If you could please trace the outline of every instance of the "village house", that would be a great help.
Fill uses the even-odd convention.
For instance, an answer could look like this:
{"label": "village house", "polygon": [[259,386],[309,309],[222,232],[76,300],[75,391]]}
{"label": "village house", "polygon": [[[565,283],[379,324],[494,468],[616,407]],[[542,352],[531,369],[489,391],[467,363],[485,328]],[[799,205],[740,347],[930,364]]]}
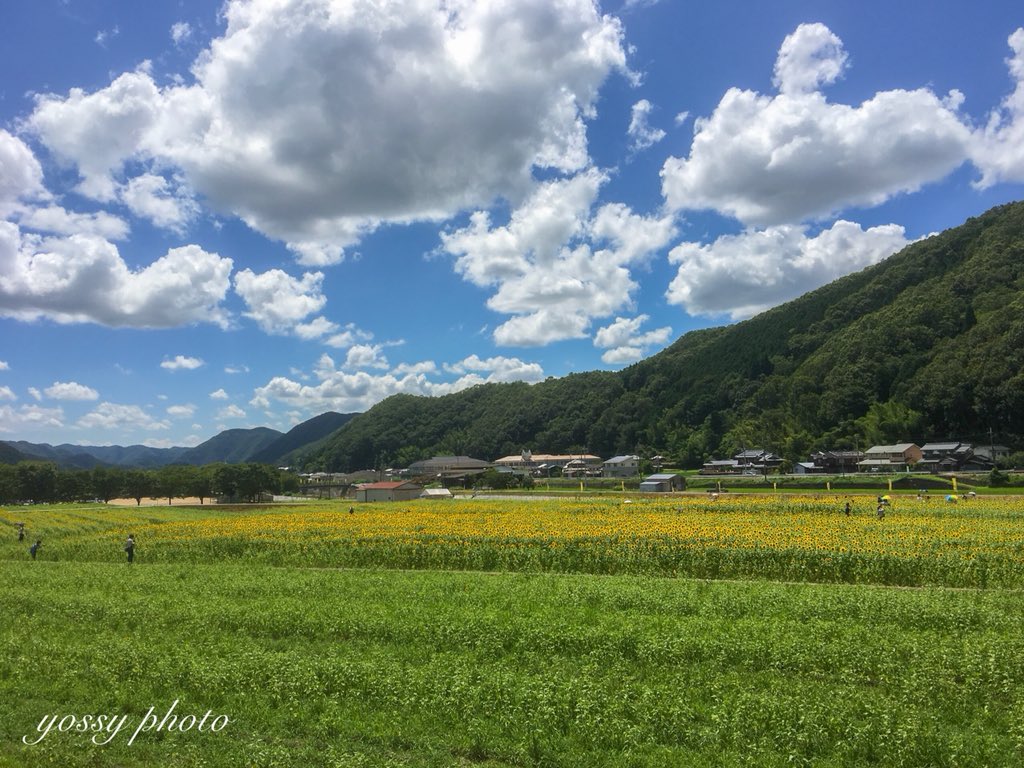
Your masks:
{"label": "village house", "polygon": [[778,470],[782,462],[782,458],[774,453],[763,449],[748,449],[739,452],[732,457],[738,462],[740,472],[751,474],[764,474]]}
{"label": "village house", "polygon": [[854,473],[858,471],[858,463],[865,458],[864,452],[854,450],[828,450],[815,452],[810,455],[811,462],[819,468],[821,472],[828,474],[839,474]]}
{"label": "village house", "polygon": [[858,470],[862,472],[905,472],[922,459],[923,455],[920,447],[912,443],[881,445],[874,446],[865,451],[865,458],[858,463]]}
{"label": "village house", "polygon": [[734,459],[726,459],[724,460],[711,460],[704,463],[699,474],[713,475],[732,474],[739,474],[741,471],[739,462]]}
{"label": "village house", "polygon": [[620,455],[603,462],[602,469],[602,475],[606,477],[622,478],[639,476],[639,456],[635,455]]}

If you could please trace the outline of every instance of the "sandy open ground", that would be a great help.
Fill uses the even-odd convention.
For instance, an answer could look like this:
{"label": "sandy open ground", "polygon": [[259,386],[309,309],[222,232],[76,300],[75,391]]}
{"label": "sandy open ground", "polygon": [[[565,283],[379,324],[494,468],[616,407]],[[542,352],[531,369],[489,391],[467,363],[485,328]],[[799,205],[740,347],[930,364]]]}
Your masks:
{"label": "sandy open ground", "polygon": [[[199,505],[201,500],[197,497],[173,498],[171,506],[194,505]],[[168,498],[143,498],[141,501],[141,506],[168,506]],[[111,499],[108,504],[114,506],[136,506],[136,501],[132,498]],[[213,501],[208,498],[204,500],[208,505]]]}

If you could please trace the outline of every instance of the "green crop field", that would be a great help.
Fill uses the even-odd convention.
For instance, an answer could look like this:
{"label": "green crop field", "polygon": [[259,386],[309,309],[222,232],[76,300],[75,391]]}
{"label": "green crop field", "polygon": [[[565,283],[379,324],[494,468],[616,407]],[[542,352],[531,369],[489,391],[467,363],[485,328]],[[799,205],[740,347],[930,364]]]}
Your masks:
{"label": "green crop field", "polygon": [[[857,766],[1016,766],[1024,762],[1024,597],[1019,588],[1021,502],[997,498],[949,507],[896,501],[884,520],[874,519],[872,499],[857,499],[851,519],[837,512],[835,500],[762,498],[680,507],[681,502],[437,502],[384,505],[317,504],[306,507],[108,509],[98,505],[0,511],[0,523],[22,522],[45,543],[34,563],[12,532],[0,544],[5,607],[0,619],[0,766]],[[723,562],[762,563],[718,581],[636,566],[654,543],[680,557],[709,546],[736,556]],[[845,546],[865,573],[768,566],[777,563],[819,562]],[[950,588],[978,557],[999,577],[983,588]],[[469,569],[481,551],[500,553],[502,546],[521,555],[489,560],[487,572]],[[137,562],[128,567],[119,545],[129,530],[139,537]],[[929,586],[888,585],[871,574],[927,582]],[[931,558],[945,563],[927,570],[894,566]],[[587,557],[586,542],[603,547],[605,557]],[[805,578],[771,580],[772,572]],[[888,570],[870,570],[880,557]]]}

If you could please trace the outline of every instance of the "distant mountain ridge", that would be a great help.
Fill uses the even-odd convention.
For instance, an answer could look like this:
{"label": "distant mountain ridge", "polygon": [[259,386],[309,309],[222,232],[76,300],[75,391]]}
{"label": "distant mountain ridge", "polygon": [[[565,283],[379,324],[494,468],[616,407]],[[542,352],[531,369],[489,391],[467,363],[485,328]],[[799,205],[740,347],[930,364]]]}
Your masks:
{"label": "distant mountain ridge", "polygon": [[0,463],[11,464],[26,460],[48,461],[71,469],[91,469],[98,466],[153,468],[177,463],[199,465],[211,463],[278,463],[292,455],[310,448],[341,427],[356,414],[343,414],[328,412],[297,425],[286,433],[265,427],[227,430],[194,447],[154,448],[142,445],[120,446],[56,445],[31,443],[26,441],[0,441]]}
{"label": "distant mountain ridge", "polygon": [[102,465],[139,467],[143,468],[163,466],[177,461],[181,455],[190,449],[184,447],[156,448],[141,445],[123,446],[89,446],[66,444],[54,446],[47,444],[36,444],[23,441],[9,441],[4,444],[15,449],[22,455],[24,460],[41,460],[50,461],[69,468],[88,469]]}

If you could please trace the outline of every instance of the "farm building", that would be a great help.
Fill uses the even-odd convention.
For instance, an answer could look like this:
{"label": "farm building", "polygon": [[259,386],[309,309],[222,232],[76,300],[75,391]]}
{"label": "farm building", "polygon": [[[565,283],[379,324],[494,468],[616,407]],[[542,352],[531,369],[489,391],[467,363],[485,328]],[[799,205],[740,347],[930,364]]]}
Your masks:
{"label": "farm building", "polygon": [[642,492],[669,492],[681,490],[685,489],[685,480],[681,475],[674,473],[658,473],[649,476],[641,482],[639,489]]}
{"label": "farm building", "polygon": [[419,498],[423,490],[422,486],[415,483],[395,481],[391,482],[379,482],[360,485],[356,489],[356,500],[360,502],[387,501],[406,501]]}
{"label": "farm building", "polygon": [[604,477],[633,477],[639,474],[639,456],[635,455],[621,455],[603,462],[603,468],[602,472]]}
{"label": "farm building", "polygon": [[801,475],[812,474],[824,474],[824,469],[813,462],[800,462],[793,465],[793,474]]}
{"label": "farm building", "polygon": [[423,490],[420,496],[421,498],[432,499],[452,499],[454,494],[447,488],[428,488]]}
{"label": "farm building", "polygon": [[412,475],[440,475],[485,469],[491,466],[490,462],[467,456],[436,456],[432,458],[415,462],[409,466],[408,473]]}
{"label": "farm building", "polygon": [[890,445],[879,445],[869,448],[865,453],[865,459],[858,463],[859,471],[876,472],[881,471],[885,472],[908,471],[911,466],[921,460],[923,456],[921,448],[911,443]]}

